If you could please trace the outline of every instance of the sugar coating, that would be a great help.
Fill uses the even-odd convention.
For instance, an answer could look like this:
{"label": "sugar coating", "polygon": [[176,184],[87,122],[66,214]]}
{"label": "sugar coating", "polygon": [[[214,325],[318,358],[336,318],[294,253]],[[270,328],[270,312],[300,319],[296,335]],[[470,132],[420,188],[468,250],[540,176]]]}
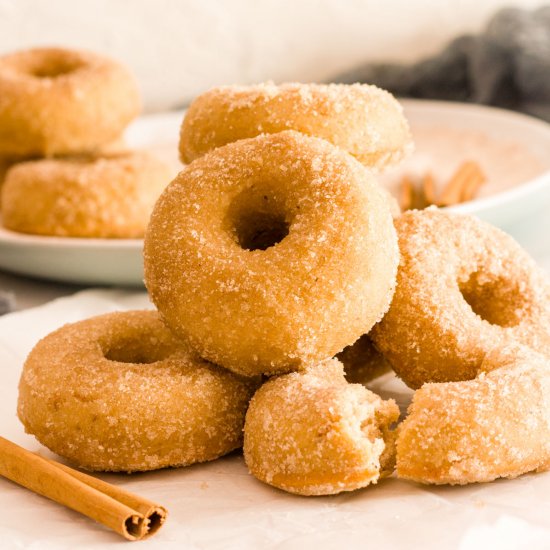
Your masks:
{"label": "sugar coating", "polygon": [[154,204],[174,175],[169,166],[152,155],[144,152],[117,153],[58,159],[47,159],[23,162],[12,167],[6,177],[2,190],[2,219],[5,227],[14,231],[33,234],[69,237],[136,238],[143,237]]}
{"label": "sugar coating", "polygon": [[[397,242],[387,199],[368,171],[350,155],[323,140],[290,131],[239,141],[217,149],[187,166],[167,188],[155,206],[146,235],[144,248],[145,282],[151,298],[172,330],[190,342],[201,356],[236,372],[249,375],[289,372],[332,357],[372,327],[387,310],[394,288],[398,259]],[[246,232],[251,215],[282,220],[288,227],[288,234],[280,242],[263,250],[248,250],[240,245],[237,227]]]}
{"label": "sugar coating", "polygon": [[289,492],[305,495],[329,495],[364,487],[393,471],[393,435],[390,428],[398,419],[399,409],[393,400],[385,401],[359,384],[348,384],[345,380],[342,365],[335,359],[298,373],[293,373],[275,378],[264,384],[251,400],[245,423],[244,457],[250,472],[261,481]]}
{"label": "sugar coating", "polygon": [[94,151],[103,144],[118,138],[129,122],[136,117],[142,107],[137,85],[134,78],[125,67],[110,59],[90,52],[57,48],[37,48],[0,56],[0,150],[6,155],[48,156],[56,154],[69,154]]}
{"label": "sugar coating", "polygon": [[265,133],[274,133],[286,130],[295,130],[308,135],[322,138],[347,151],[370,168],[380,168],[396,162],[412,150],[411,134],[401,106],[391,94],[374,86],[362,84],[347,85],[337,84],[311,84],[289,83],[278,85],[270,82],[253,86],[225,86],[214,88],[198,97],[190,106],[182,125],[180,136],[180,154],[183,162],[190,162],[215,148],[240,139],[253,137]]}
{"label": "sugar coating", "polygon": [[241,378],[198,358],[183,344],[177,341],[162,323],[157,313],[150,311],[131,311],[106,314],[65,326],[42,339],[29,354],[24,366],[19,387],[18,415],[28,432],[53,451],[85,469],[108,471],[138,471],[185,465],[214,459],[241,446],[245,411],[259,380]]}
{"label": "sugar coating", "polygon": [[390,362],[398,375],[413,389],[427,382],[461,381],[475,377],[486,354],[501,343],[510,339],[528,346],[550,357],[550,284],[547,276],[512,238],[496,228],[475,218],[431,209],[407,212],[396,220],[401,257],[397,279],[397,287],[390,309],[382,321],[370,334],[378,348]]}
{"label": "sugar coating", "polygon": [[400,477],[425,483],[444,484],[461,484],[491,481],[500,477],[512,478],[528,472],[550,469],[550,359],[528,348],[511,342],[503,347],[498,346],[487,355],[476,378],[468,381],[426,384],[416,391],[407,417],[398,429],[397,446],[397,473]]}
{"label": "sugar coating", "polygon": [[346,378],[349,382],[354,383],[365,384],[391,370],[391,365],[379,351],[377,350],[369,336],[365,334],[358,339],[355,343],[347,347],[335,357],[343,364]]}

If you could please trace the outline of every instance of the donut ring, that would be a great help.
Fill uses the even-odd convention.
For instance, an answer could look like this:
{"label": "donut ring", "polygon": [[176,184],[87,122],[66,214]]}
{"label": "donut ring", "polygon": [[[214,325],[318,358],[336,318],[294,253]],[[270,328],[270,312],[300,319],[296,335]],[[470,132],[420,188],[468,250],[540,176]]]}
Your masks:
{"label": "donut ring", "polygon": [[187,112],[181,128],[179,149],[182,161],[188,163],[215,148],[240,139],[254,137],[263,133],[275,133],[286,130],[294,130],[312,136],[322,138],[347,151],[368,167],[381,168],[386,165],[396,163],[412,148],[411,134],[401,106],[391,94],[374,86],[362,84],[347,85],[339,84],[306,84],[290,83],[279,85],[267,83],[254,86],[225,86],[211,89],[194,100]]}
{"label": "donut ring", "polygon": [[194,357],[178,343],[153,311],[131,311],[106,314],[65,326],[42,339],[31,352],[24,365],[19,388],[18,414],[26,430],[51,450],[83,468],[104,471],[141,471],[173,466],[181,466],[212,460],[241,446],[244,417],[248,403],[257,384],[254,380],[240,378],[225,370]]}
{"label": "donut ring", "polygon": [[145,281],[152,300],[173,332],[188,340],[201,356],[232,371],[247,375],[289,372],[331,357],[365,332],[383,315],[391,299],[398,259],[395,233],[387,201],[367,170],[351,156],[325,141],[289,131],[236,142],[215,150],[186,167],[167,188],[155,206],[146,235],[144,249]]}
{"label": "donut ring", "polygon": [[345,348],[335,357],[343,364],[346,380],[351,383],[367,384],[367,383],[391,370],[391,366],[381,353],[377,350],[368,335],[363,335],[353,344]]}
{"label": "donut ring", "polygon": [[103,144],[117,139],[126,126],[140,111],[141,103],[136,82],[126,68],[112,60],[90,52],[53,48],[37,48],[0,56],[0,150],[4,155],[45,156],[96,151]]}
{"label": "donut ring", "polygon": [[547,277],[511,237],[486,223],[474,218],[428,209],[405,213],[395,221],[401,254],[397,287],[390,309],[382,321],[370,333],[376,346],[390,362],[398,375],[412,388],[417,388],[426,382],[443,382],[473,379],[486,354],[503,340],[512,340],[533,348],[550,357],[550,285]]}
{"label": "donut ring", "polygon": [[393,470],[394,453],[393,434],[389,428],[399,418],[399,409],[393,400],[385,401],[359,384],[348,384],[343,375],[342,365],[336,360],[330,360],[325,364],[302,373],[293,373],[270,380],[261,387],[252,399],[246,417],[244,432],[244,459],[251,473],[261,481],[289,492],[304,495],[328,495],[357,489],[377,482],[380,477],[391,474]]}
{"label": "donut ring", "polygon": [[172,172],[166,164],[148,153],[127,152],[98,157],[75,157],[71,159],[47,159],[20,163],[10,169],[2,188],[2,220],[5,227],[16,232],[64,237],[135,238],[143,237],[148,220],[156,200],[173,176]]}
{"label": "donut ring", "polygon": [[458,382],[427,384],[415,392],[408,416],[398,428],[397,447],[397,472],[399,477],[430,484],[461,484],[491,481],[501,477],[512,478],[531,471],[550,470],[550,363],[548,359],[530,349],[516,344],[493,350],[484,359],[477,377],[473,380]]}

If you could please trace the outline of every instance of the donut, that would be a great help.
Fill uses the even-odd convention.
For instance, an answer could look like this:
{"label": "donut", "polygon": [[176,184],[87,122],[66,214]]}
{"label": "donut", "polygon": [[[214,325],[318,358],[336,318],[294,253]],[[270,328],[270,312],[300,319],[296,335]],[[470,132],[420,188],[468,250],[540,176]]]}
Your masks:
{"label": "donut", "polygon": [[85,156],[62,159],[44,159],[20,163],[10,169],[2,189],[2,220],[5,227],[15,232],[64,237],[132,238],[143,237],[154,203],[173,176],[171,169],[162,161],[145,152],[127,152],[101,156]]}
{"label": "donut", "polygon": [[253,86],[225,86],[212,89],[202,94],[192,102],[182,123],[179,148],[182,161],[188,163],[217,147],[245,138],[250,138],[265,133],[275,133],[287,130],[294,130],[308,135],[322,138],[347,151],[368,167],[380,168],[396,162],[412,149],[411,134],[401,106],[391,94],[374,86],[362,84],[347,85],[339,84],[308,84],[290,83],[278,85],[266,83]]}
{"label": "donut", "polygon": [[491,481],[501,477],[512,478],[528,472],[550,470],[550,360],[529,348],[516,344],[508,344],[488,352],[475,379],[466,381],[442,383],[428,383],[415,392],[408,416],[398,428],[397,445],[397,473],[399,477],[427,484],[461,484]]}
{"label": "donut", "polygon": [[550,284],[547,276],[512,238],[496,228],[475,218],[431,209],[407,212],[395,221],[401,256],[397,280],[397,288],[390,309],[382,321],[369,333],[376,346],[389,361],[396,372],[410,388],[417,388],[427,382],[452,382],[474,378],[486,354],[503,340],[511,340],[528,346],[550,357]]}
{"label": "donut", "polygon": [[381,353],[377,350],[368,335],[363,335],[353,344],[344,348],[345,349],[335,356],[343,365],[346,379],[348,382],[353,383],[365,384],[391,370],[391,366]]}
{"label": "donut", "polygon": [[244,432],[244,457],[251,474],[261,481],[291,493],[303,495],[328,495],[357,489],[377,482],[380,477],[392,474],[394,456],[393,433],[389,427],[398,420],[399,409],[393,400],[385,401],[359,384],[348,384],[343,375],[342,365],[336,360],[329,360],[325,364],[297,373],[292,373],[274,378],[265,383],[252,398],[246,417]]}
{"label": "donut", "polygon": [[131,120],[137,116],[141,107],[139,92],[135,80],[125,67],[110,59],[91,52],[54,48],[37,48],[0,56],[0,151],[5,155],[46,156],[96,151],[103,144],[118,138]]}
{"label": "donut", "polygon": [[24,365],[19,387],[18,415],[26,430],[52,451],[85,469],[104,471],[145,471],[171,466],[181,466],[212,460],[241,446],[243,425],[247,405],[257,385],[255,379],[244,379],[196,357],[180,342],[176,341],[154,311],[130,311],[110,313],[64,326],[42,339],[30,353]]}
{"label": "donut", "polygon": [[399,254],[388,202],[368,171],[347,153],[325,141],[289,131],[234,142],[216,149],[187,166],[163,192],[153,211],[144,244],[145,282],[152,300],[173,332],[186,340],[202,357],[242,375],[288,373],[332,357],[367,331],[386,312],[393,292]]}

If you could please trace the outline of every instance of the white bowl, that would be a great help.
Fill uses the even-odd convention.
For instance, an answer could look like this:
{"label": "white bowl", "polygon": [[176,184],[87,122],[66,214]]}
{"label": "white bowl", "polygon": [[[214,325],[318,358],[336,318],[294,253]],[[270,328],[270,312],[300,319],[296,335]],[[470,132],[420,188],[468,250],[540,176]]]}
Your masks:
{"label": "white bowl", "polygon": [[[461,162],[469,158],[477,160],[492,178],[506,177],[508,188],[496,193],[499,183],[494,181],[483,189],[481,198],[450,208],[454,211],[476,215],[514,234],[519,232],[518,222],[539,216],[537,212],[544,207],[550,208],[550,125],[536,119],[504,110],[465,104],[415,100],[403,100],[405,112],[417,137],[417,152],[401,166],[382,176],[391,186],[403,171],[432,169],[435,175],[447,175]],[[142,240],[61,238],[26,235],[0,229],[0,269],[40,278],[93,285],[143,286]],[[126,135],[129,146],[151,149],[176,164],[178,135],[183,111],[143,116],[128,128]],[[471,136],[462,143],[450,145],[440,136],[449,130]],[[514,159],[516,181],[512,181],[504,163],[510,163],[510,157]],[[518,177],[520,166],[525,166],[528,177]],[[496,143],[488,148],[479,144]],[[441,154],[434,154],[439,149]]]}

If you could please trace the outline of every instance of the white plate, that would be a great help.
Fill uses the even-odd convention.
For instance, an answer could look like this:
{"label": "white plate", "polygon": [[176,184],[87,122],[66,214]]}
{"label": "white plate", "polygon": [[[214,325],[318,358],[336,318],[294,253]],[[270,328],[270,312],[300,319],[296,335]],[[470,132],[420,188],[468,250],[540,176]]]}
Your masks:
{"label": "white plate", "polygon": [[[443,179],[463,161],[469,159],[477,160],[488,175],[491,182],[482,189],[480,199],[451,208],[456,211],[476,215],[519,236],[518,221],[534,216],[535,211],[550,203],[550,125],[533,118],[503,110],[473,105],[428,101],[404,100],[405,112],[410,122],[417,144],[416,152],[405,164],[384,175],[384,180],[391,186],[395,184],[403,171],[424,173],[429,170]],[[112,284],[128,286],[142,286],[142,240],[54,238],[23,235],[0,229],[0,269],[41,278],[86,284]],[[151,149],[175,163],[179,128],[183,112],[173,112],[142,117],[129,127],[126,135],[129,146]],[[450,130],[459,140],[452,141],[442,133]]]}

